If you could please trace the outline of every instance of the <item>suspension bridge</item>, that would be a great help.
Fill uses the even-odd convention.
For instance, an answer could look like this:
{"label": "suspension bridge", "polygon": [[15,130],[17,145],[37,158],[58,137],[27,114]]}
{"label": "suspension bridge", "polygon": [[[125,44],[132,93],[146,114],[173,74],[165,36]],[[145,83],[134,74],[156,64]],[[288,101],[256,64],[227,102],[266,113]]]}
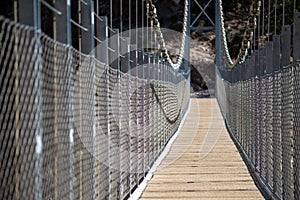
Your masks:
{"label": "suspension bridge", "polygon": [[[155,1],[125,0],[114,1],[98,0],[59,1],[45,0],[13,0],[0,16],[0,64],[1,68],[0,111],[1,132],[0,137],[0,195],[1,199],[193,199],[300,199],[300,101],[300,15],[297,11],[298,1],[282,1],[283,18],[281,32],[277,27],[277,2],[253,1],[239,53],[235,59],[230,56],[227,43],[222,0],[207,1],[204,7],[198,0],[183,0],[183,27],[179,39],[181,43],[175,60],[168,49],[166,36],[171,34],[161,28]],[[207,99],[190,99],[189,43],[191,30],[215,30],[216,58],[216,97]],[[201,14],[207,16],[212,25],[208,27],[194,27]],[[293,5],[293,24],[285,24],[286,5]],[[195,19],[191,19],[191,4],[200,7],[200,13]],[[211,20],[206,10],[210,4],[214,5],[215,19]],[[275,20],[275,30],[271,31],[271,14]],[[275,13],[270,11],[275,5]],[[115,20],[117,12],[119,20]],[[268,7],[266,14],[264,7]]]}

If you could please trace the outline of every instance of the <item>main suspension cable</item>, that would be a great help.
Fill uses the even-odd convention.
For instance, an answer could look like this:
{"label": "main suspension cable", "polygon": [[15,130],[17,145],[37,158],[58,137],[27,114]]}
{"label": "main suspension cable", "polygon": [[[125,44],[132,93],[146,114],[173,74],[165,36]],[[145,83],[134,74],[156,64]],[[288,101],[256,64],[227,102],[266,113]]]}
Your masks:
{"label": "main suspension cable", "polygon": [[[257,48],[260,44],[261,36],[261,12],[258,16],[258,36],[257,34],[258,39]],[[261,5],[261,1],[259,1],[259,8]]]}
{"label": "main suspension cable", "polygon": [[[260,1],[256,0],[251,4],[250,17],[247,23],[247,28],[244,34],[243,42],[236,60],[233,62],[229,53],[224,25],[224,16],[223,12],[222,1],[220,1],[221,24],[221,32],[223,44],[223,47],[225,50],[226,61],[230,68],[233,68],[237,63],[241,63],[245,61],[246,56],[248,55],[248,51],[250,47],[251,41],[253,41],[253,30],[257,27],[256,21],[256,17],[260,15],[259,2]],[[184,51],[186,36],[187,25],[188,5],[188,0],[185,0],[184,16],[183,33],[180,52],[179,57],[175,63],[173,63],[167,50],[165,41],[160,27],[160,23],[158,19],[157,14],[156,8],[152,1],[153,0],[146,0],[149,5],[149,11],[148,16],[153,23],[154,28],[157,33],[158,40],[161,47],[161,55],[163,59],[169,63],[174,69],[178,69],[181,65]]]}
{"label": "main suspension cable", "polygon": [[284,27],[285,23],[285,0],[283,0],[283,9],[282,7],[283,13],[283,20],[282,24]]}
{"label": "main suspension cable", "polygon": [[277,0],[275,0],[275,6],[274,4],[275,8],[275,15],[274,19],[275,17],[274,22],[274,30],[275,28],[274,32],[275,36],[277,33],[277,29],[276,31],[277,27]]}
{"label": "main suspension cable", "polygon": [[224,22],[224,16],[222,4],[222,1],[220,1],[220,8],[219,6],[221,17],[221,28],[222,44],[225,51],[225,54],[226,62],[229,68],[234,68],[236,64],[244,62],[248,53],[249,49],[251,46],[251,42],[256,43],[252,41],[254,37],[252,36],[256,33],[254,31],[257,25],[256,22],[256,17],[259,16],[260,11],[259,6],[259,2],[260,1],[256,0],[252,3],[250,11],[250,17],[248,21],[247,20],[246,30],[244,34],[243,42],[238,55],[234,63],[229,53],[227,42],[225,29]]}
{"label": "main suspension cable", "polygon": [[177,69],[181,66],[185,49],[185,44],[187,32],[187,24],[188,6],[188,0],[185,0],[184,7],[184,14],[183,27],[182,34],[183,34],[181,42],[181,46],[178,59],[175,63],[171,59],[166,47],[166,43],[162,32],[160,27],[160,23],[157,16],[157,11],[155,6],[152,1],[153,0],[146,0],[147,4],[149,4],[149,13],[147,13],[147,15],[153,23],[152,22],[154,30],[157,32],[157,35],[161,48],[161,54],[162,58],[172,66],[172,68]]}
{"label": "main suspension cable", "polygon": [[271,6],[270,0],[268,0],[268,41],[270,41],[270,23],[271,11],[271,7],[270,4]]}
{"label": "main suspension cable", "polygon": [[262,22],[262,44],[266,43],[265,42],[265,29],[264,31],[265,27],[265,2],[266,1],[262,0],[262,15],[263,15],[262,19],[263,17]]}

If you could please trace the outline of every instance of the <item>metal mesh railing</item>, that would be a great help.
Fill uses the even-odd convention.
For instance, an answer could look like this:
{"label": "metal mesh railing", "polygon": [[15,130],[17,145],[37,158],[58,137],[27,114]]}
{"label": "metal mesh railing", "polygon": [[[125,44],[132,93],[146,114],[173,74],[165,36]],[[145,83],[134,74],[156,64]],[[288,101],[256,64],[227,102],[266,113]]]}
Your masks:
{"label": "metal mesh railing", "polygon": [[253,168],[254,171],[259,178],[273,194],[275,199],[297,199],[295,195],[299,195],[299,152],[299,124],[295,123],[299,120],[295,117],[299,111],[298,97],[299,98],[298,83],[300,68],[300,64],[293,64],[271,74],[264,75],[260,77],[253,77],[246,79],[232,82],[224,79],[221,70],[217,72],[217,94],[221,109],[225,118],[228,127],[231,133],[243,150]]}
{"label": "metal mesh railing", "polygon": [[[300,178],[299,133],[300,105],[299,99],[300,56],[300,13],[294,12],[293,26],[283,24],[280,35],[276,35],[276,31],[272,38],[268,35],[268,43],[258,37],[259,45],[258,49],[253,48],[246,59],[241,62],[236,62],[234,66],[228,60],[228,53],[227,44],[218,45],[225,39],[220,37],[220,33],[224,30],[222,19],[222,5],[218,4],[216,24],[216,47],[216,88],[217,98],[223,115],[229,131],[258,185],[267,199],[300,199]],[[253,9],[258,10],[250,14],[254,19],[259,9]],[[260,2],[254,1],[254,6],[260,8]],[[255,43],[256,39],[254,34],[253,42]],[[255,23],[252,19],[255,28]]]}
{"label": "metal mesh railing", "polygon": [[[93,56],[84,54],[65,44],[59,43],[33,28],[15,23],[0,17],[0,61],[1,71],[0,80],[1,84],[0,97],[1,106],[0,111],[1,132],[0,137],[0,153],[1,157],[0,168],[0,198],[5,199],[126,199],[143,179],[170,138],[176,131],[187,108],[189,101],[189,81],[154,55],[146,54],[151,59],[143,59],[138,66],[131,66],[131,71],[135,69],[143,71],[143,77],[123,72],[97,60]],[[131,54],[124,56],[125,63],[138,58],[130,58]]]}
{"label": "metal mesh railing", "polygon": [[[294,47],[294,55],[293,62],[290,62],[290,51],[282,51],[291,44],[280,43],[280,36],[273,36],[273,41],[267,43],[266,47],[260,47],[249,56],[244,63],[238,65],[232,69],[227,68],[225,58],[223,58],[223,65],[218,67],[216,71],[217,95],[218,100],[229,131],[232,137],[236,142],[250,170],[258,184],[264,192],[267,198],[276,199],[299,199],[299,182],[300,178],[299,174],[300,170],[299,159],[299,115],[300,111],[299,96],[299,87],[300,67],[297,49]],[[299,21],[296,21],[296,25],[294,28],[294,45],[300,45],[298,29]],[[286,32],[281,35],[283,42],[287,34],[292,32]],[[294,19],[299,20],[299,16]],[[287,58],[285,62],[283,58]]]}

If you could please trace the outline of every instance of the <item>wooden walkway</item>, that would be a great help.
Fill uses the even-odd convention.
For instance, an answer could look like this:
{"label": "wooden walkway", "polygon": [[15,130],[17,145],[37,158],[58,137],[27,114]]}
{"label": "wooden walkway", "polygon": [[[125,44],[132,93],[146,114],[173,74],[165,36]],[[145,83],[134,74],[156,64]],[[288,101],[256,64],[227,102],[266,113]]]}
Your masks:
{"label": "wooden walkway", "polygon": [[238,151],[227,132],[226,128],[217,103],[216,99],[191,99],[191,109],[179,134],[175,140],[168,153],[154,173],[152,179],[148,182],[147,186],[140,199],[145,200],[156,199],[195,199],[199,200],[203,199],[207,200],[226,199],[234,200],[235,199],[243,199],[252,200],[264,199],[260,192],[255,185]]}

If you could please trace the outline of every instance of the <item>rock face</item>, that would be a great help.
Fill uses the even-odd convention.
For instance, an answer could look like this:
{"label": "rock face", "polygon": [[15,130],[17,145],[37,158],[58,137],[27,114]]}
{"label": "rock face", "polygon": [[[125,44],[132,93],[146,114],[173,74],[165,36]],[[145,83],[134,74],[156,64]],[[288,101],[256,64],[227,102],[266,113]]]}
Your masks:
{"label": "rock face", "polygon": [[208,90],[208,87],[202,76],[194,66],[194,65],[191,64],[190,66],[191,68],[191,85],[194,91],[194,92],[205,91],[203,90]]}

